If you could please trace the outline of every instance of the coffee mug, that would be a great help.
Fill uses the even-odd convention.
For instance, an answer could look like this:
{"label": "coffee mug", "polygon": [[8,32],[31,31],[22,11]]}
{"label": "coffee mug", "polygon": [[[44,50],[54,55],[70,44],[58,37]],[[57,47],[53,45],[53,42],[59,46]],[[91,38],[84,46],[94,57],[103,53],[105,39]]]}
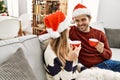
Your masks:
{"label": "coffee mug", "polygon": [[93,47],[95,47],[98,43],[99,41],[98,40],[94,38],[90,38],[89,41],[89,45]]}
{"label": "coffee mug", "polygon": [[77,40],[72,40],[74,41],[70,41],[70,45],[74,46],[73,47],[73,48],[78,47],[81,45],[81,41]]}

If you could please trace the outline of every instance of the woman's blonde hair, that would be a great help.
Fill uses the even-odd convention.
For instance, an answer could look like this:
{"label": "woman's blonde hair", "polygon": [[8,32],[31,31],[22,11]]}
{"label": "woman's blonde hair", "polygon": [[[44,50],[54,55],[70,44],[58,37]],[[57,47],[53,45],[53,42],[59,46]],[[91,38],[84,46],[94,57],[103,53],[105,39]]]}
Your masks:
{"label": "woman's blonde hair", "polygon": [[68,41],[67,37],[68,39],[67,33],[67,29],[65,30],[64,31],[59,34],[61,34],[59,38],[53,39],[51,39],[50,44],[53,50],[61,62],[63,66],[65,66],[66,60],[65,61],[65,56],[67,56],[69,50],[68,45]]}

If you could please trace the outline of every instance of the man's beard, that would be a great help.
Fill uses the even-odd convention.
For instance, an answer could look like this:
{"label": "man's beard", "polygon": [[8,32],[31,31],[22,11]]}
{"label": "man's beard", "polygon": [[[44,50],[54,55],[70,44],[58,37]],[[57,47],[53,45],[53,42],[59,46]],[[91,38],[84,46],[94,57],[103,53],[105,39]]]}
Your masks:
{"label": "man's beard", "polygon": [[79,30],[83,32],[85,32],[88,28],[89,25],[87,24],[83,24],[81,25],[77,25]]}

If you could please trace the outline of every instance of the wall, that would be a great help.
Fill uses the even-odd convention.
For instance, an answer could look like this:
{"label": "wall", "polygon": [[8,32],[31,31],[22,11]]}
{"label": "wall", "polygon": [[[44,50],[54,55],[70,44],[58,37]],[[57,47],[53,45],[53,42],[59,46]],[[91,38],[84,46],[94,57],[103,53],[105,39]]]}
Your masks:
{"label": "wall", "polygon": [[27,0],[27,13],[29,14],[33,14],[31,13],[32,11],[32,0]]}
{"label": "wall", "polygon": [[68,0],[68,7],[67,11],[67,15],[72,21],[72,13],[75,5],[78,5],[76,4],[81,3],[81,0]]}
{"label": "wall", "polygon": [[27,13],[27,0],[19,0],[19,16],[25,13]]}
{"label": "wall", "polygon": [[71,19],[72,15],[73,9],[76,4],[81,3],[87,7],[87,8],[91,10],[92,14],[91,13],[92,18],[91,23],[94,22],[96,22],[97,15],[98,9],[99,0],[68,0],[68,14],[67,14],[70,18],[71,20],[72,18]]}
{"label": "wall", "polygon": [[83,0],[83,4],[89,9],[90,9],[92,14],[91,13],[92,18],[91,23],[96,22],[96,20],[98,12],[98,9],[99,5],[98,7],[99,3],[100,0]]}
{"label": "wall", "polygon": [[97,21],[99,22],[103,22],[104,26],[107,28],[120,28],[120,4],[119,6],[120,0],[100,0],[100,2],[98,12]]}

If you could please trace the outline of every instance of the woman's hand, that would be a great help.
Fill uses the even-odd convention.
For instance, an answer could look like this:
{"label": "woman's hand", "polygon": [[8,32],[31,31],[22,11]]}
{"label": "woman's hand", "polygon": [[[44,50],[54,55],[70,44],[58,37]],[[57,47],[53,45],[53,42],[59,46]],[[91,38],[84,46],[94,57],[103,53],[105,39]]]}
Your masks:
{"label": "woman's hand", "polygon": [[99,53],[103,53],[104,49],[104,43],[100,42],[95,46],[95,47]]}
{"label": "woman's hand", "polygon": [[72,48],[74,47],[70,46],[70,50],[67,56],[66,57],[67,60],[69,61],[73,61],[77,59],[79,54],[79,52],[81,49],[81,45],[78,47]]}

